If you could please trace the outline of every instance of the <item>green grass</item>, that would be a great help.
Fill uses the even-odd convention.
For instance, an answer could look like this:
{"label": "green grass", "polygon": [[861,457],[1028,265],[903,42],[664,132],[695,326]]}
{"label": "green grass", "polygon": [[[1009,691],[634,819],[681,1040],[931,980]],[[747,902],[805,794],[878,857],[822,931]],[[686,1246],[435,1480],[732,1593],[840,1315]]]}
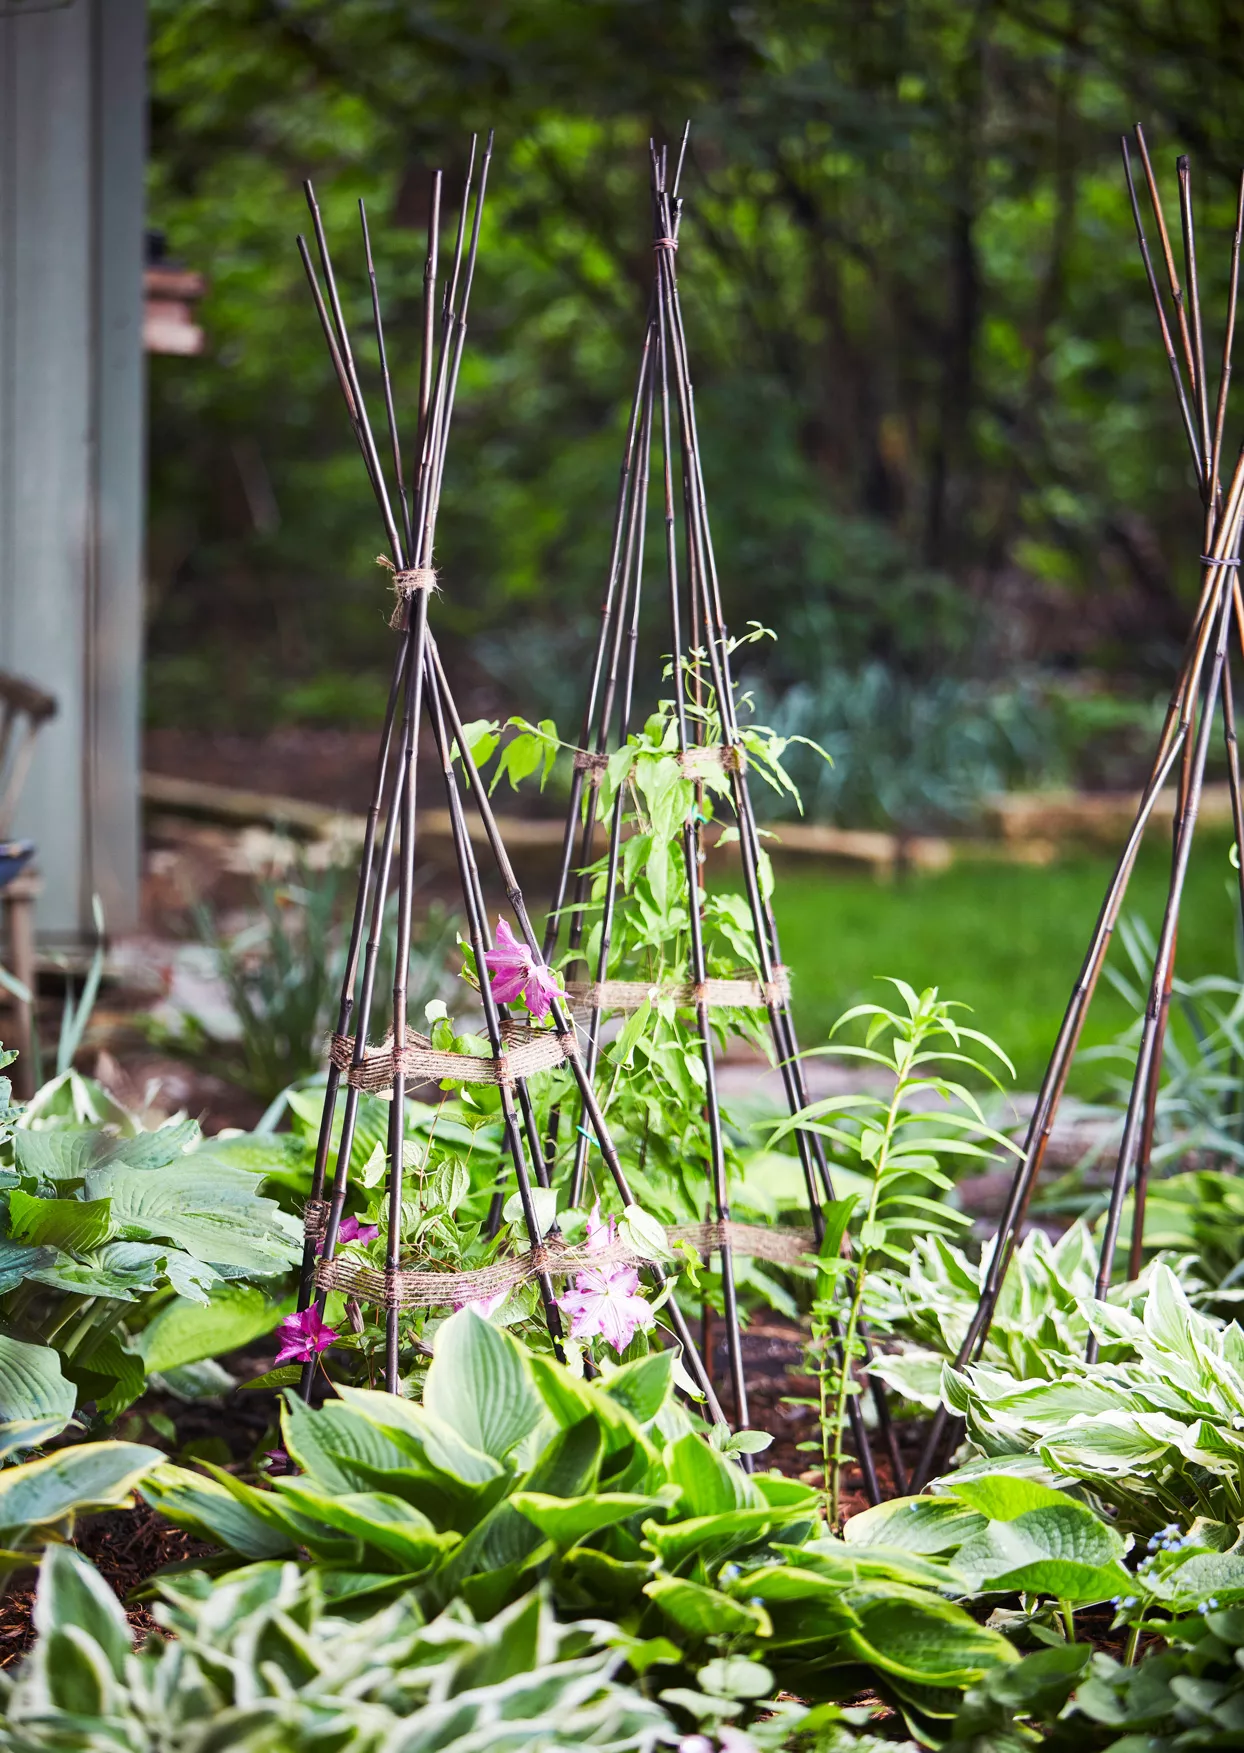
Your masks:
{"label": "green grass", "polygon": [[[1045,868],[965,862],[939,874],[913,875],[893,885],[787,858],[777,869],[775,902],[784,960],[791,969],[797,1024],[804,1047],[820,1044],[839,1013],[863,996],[887,1000],[875,977],[892,974],[972,1006],[974,1024],[996,1038],[1016,1062],[1019,1089],[1037,1088],[1114,866],[1109,856],[1082,853]],[[1182,905],[1177,971],[1183,975],[1236,974],[1234,888],[1237,877],[1228,860],[1229,838],[1207,833],[1195,845]],[[1169,832],[1160,829],[1149,836],[1133,876],[1123,912],[1147,919],[1157,931],[1169,877]],[[1083,1036],[1084,1045],[1110,1041],[1132,1018],[1121,997],[1102,979]],[[1094,1075],[1087,1068],[1073,1075],[1072,1090],[1091,1094]],[[1117,941],[1111,959],[1123,967]]]}

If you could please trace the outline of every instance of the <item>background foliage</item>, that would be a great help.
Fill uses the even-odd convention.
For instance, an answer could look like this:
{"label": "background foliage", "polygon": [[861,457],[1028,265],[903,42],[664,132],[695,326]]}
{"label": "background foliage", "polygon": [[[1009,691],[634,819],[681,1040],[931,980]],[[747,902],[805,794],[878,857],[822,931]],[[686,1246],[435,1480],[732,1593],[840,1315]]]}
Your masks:
{"label": "background foliage", "polygon": [[[208,273],[206,357],[153,361],[152,710],[158,720],[372,719],[387,655],[374,517],[292,248],[304,214],[297,181],[314,174],[362,321],[355,198],[370,202],[402,399],[409,409],[428,170],[444,162],[453,187],[466,134],[495,124],[498,142],[442,530],[447,589],[437,612],[463,671],[569,721],[577,658],[591,632],[648,273],[645,141],[694,119],[681,267],[714,515],[733,622],[758,614],[785,635],[766,660],[774,691],[878,663],[909,694],[940,674],[993,682],[1035,664],[1139,679],[1166,670],[1198,550],[1193,501],[1125,207],[1116,135],[1139,116],[1165,165],[1175,149],[1195,153],[1209,310],[1219,308],[1232,173],[1240,156],[1228,109],[1244,55],[1227,0],[907,0],[861,8],[850,0],[766,0],[730,7],[693,0],[537,0],[519,7],[477,0],[153,0],[152,213],[174,256]],[[249,663],[222,664],[224,645],[241,637]]]}

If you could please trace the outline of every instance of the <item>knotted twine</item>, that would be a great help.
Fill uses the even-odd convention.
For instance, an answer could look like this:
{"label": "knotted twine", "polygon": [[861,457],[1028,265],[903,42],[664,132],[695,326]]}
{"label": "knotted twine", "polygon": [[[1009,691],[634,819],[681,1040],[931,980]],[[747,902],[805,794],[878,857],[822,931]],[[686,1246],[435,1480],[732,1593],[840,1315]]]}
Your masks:
{"label": "knotted twine", "polygon": [[[596,1248],[570,1247],[551,1237],[540,1246],[510,1259],[466,1272],[401,1271],[389,1273],[343,1257],[317,1263],[316,1284],[321,1291],[336,1291],[391,1308],[429,1308],[455,1306],[486,1299],[542,1276],[560,1278],[621,1265],[644,1266],[668,1264],[655,1249],[646,1250],[616,1239]],[[815,1252],[817,1244],[812,1230],[726,1222],[671,1226],[663,1231],[671,1248],[681,1243],[704,1257],[726,1246],[741,1255],[793,1267]]]}
{"label": "knotted twine", "polygon": [[394,593],[397,600],[388,625],[394,630],[405,630],[409,624],[408,611],[411,598],[420,591],[436,592],[439,588],[437,571],[431,566],[420,566],[403,569],[397,569],[385,555],[377,556],[377,563],[391,572]]}

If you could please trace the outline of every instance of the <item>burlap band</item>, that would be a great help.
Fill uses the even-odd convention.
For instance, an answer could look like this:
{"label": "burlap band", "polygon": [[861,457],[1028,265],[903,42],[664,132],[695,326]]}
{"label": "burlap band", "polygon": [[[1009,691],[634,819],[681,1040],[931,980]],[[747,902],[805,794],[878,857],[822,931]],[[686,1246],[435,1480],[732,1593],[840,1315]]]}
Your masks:
{"label": "burlap band", "polygon": [[394,589],[397,599],[389,624],[392,630],[405,631],[409,625],[409,611],[411,599],[420,591],[434,592],[438,589],[437,574],[434,568],[418,568],[395,571],[393,577]]}
{"label": "burlap band", "polygon": [[591,751],[575,750],[573,758],[573,765],[576,770],[604,774],[607,769],[609,758],[608,754]]}
{"label": "burlap band", "polygon": [[459,1083],[504,1085],[554,1067],[578,1052],[573,1035],[562,1036],[552,1029],[532,1030],[516,1023],[502,1023],[502,1038],[506,1051],[499,1057],[479,1057],[435,1049],[428,1038],[408,1028],[404,1047],[396,1051],[391,1036],[378,1048],[365,1052],[360,1062],[354,1063],[355,1043],[351,1036],[333,1035],[330,1042],[330,1060],[344,1072],[348,1084],[371,1093],[391,1088],[399,1071],[409,1082],[428,1083],[451,1079]]}
{"label": "burlap band", "polygon": [[687,1007],[703,1003],[709,1008],[757,1009],[789,1002],[790,988],[788,970],[780,964],[774,970],[775,977],[770,983],[752,980],[710,979],[702,983],[649,983],[614,980],[599,982],[570,982],[565,989],[574,1009],[636,1011],[646,1002],[673,1001],[676,1006]]}
{"label": "burlap band", "polygon": [[743,772],[746,767],[746,754],[741,745],[694,745],[678,756],[679,764],[685,778],[694,779],[704,778],[716,773]]}
{"label": "burlap band", "polygon": [[[344,1257],[318,1263],[315,1282],[321,1291],[337,1290],[365,1301],[390,1307],[447,1307],[487,1299],[538,1277],[566,1278],[585,1270],[624,1265],[660,1265],[655,1253],[643,1253],[617,1240],[592,1251],[550,1241],[543,1246],[486,1267],[463,1273],[397,1272],[392,1275]],[[732,1252],[781,1265],[794,1266],[816,1251],[816,1243],[812,1230],[730,1223],[673,1226],[664,1232],[670,1245],[682,1241],[704,1257],[728,1245]]]}

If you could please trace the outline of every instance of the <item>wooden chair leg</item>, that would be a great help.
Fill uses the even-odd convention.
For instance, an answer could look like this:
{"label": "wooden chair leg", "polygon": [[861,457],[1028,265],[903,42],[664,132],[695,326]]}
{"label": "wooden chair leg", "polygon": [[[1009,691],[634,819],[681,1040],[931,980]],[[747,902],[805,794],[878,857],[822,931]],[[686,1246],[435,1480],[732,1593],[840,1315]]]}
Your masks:
{"label": "wooden chair leg", "polygon": [[11,971],[25,987],[30,997],[24,1000],[16,997],[14,1038],[9,1044],[18,1050],[19,1057],[12,1069],[14,1092],[21,1099],[29,1099],[35,1092],[35,1071],[33,1055],[33,1005],[36,977],[34,920],[34,899],[32,895],[4,893],[3,897],[7,921]]}

